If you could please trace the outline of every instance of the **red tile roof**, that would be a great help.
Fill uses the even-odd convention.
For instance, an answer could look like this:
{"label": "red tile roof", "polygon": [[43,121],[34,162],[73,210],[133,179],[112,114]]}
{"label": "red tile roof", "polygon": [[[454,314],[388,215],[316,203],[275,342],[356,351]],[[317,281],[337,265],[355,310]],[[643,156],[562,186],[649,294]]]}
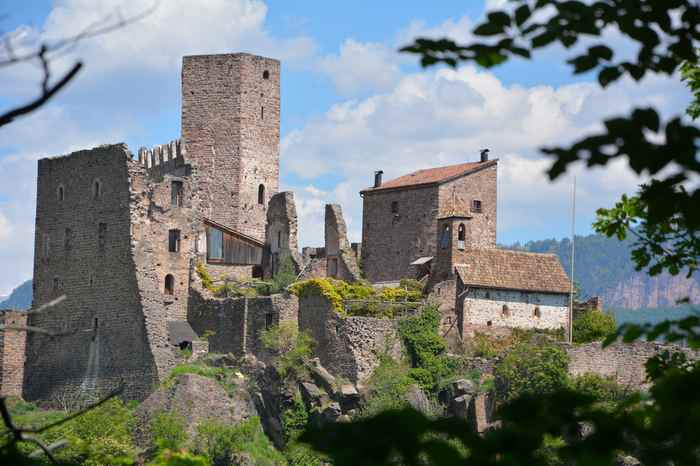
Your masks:
{"label": "red tile roof", "polygon": [[531,291],[562,294],[570,293],[570,282],[556,255],[497,249],[475,249],[464,251],[461,259],[463,263],[455,265],[456,272],[466,286],[525,291]]}
{"label": "red tile roof", "polygon": [[409,187],[422,185],[437,184],[468,174],[478,169],[495,164],[499,160],[495,159],[484,162],[473,162],[434,168],[419,170],[382,183],[381,187],[369,187],[361,192],[369,192],[392,189]]}

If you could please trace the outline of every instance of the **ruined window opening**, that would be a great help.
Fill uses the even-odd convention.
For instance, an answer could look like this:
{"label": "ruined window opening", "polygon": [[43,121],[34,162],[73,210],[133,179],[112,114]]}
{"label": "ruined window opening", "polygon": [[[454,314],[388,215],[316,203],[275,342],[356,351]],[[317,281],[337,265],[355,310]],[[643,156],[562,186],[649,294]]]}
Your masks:
{"label": "ruined window opening", "polygon": [[176,229],[170,229],[169,232],[169,252],[180,252],[180,230]]}
{"label": "ruined window opening", "polygon": [[263,79],[269,79],[269,72],[268,70],[264,70],[262,75]]}
{"label": "ruined window opening", "polygon": [[262,184],[260,184],[258,188],[258,204],[264,204],[265,200],[265,186]]}
{"label": "ruined window opening", "polygon": [[445,225],[443,229],[443,230],[440,242],[440,247],[443,249],[447,249],[449,246],[449,241],[450,229],[448,225]]}
{"label": "ruined window opening", "polygon": [[465,239],[466,235],[465,230],[465,224],[461,223],[458,228],[458,249],[463,250],[465,249]]}
{"label": "ruined window opening", "polygon": [[271,313],[266,313],[265,318],[265,329],[269,329],[270,328],[273,326],[273,314]]}
{"label": "ruined window opening", "polygon": [[93,185],[93,199],[97,199],[101,197],[101,182],[98,180],[94,180]]}
{"label": "ruined window opening", "polygon": [[105,223],[99,223],[98,228],[98,246],[99,250],[103,251],[105,249],[106,243],[107,224]]}
{"label": "ruined window opening", "polygon": [[181,207],[183,203],[183,181],[172,181],[171,186],[171,207]]}
{"label": "ruined window opening", "polygon": [[69,251],[72,247],[72,231],[69,227],[65,229],[64,238],[64,248]]}
{"label": "ruined window opening", "polygon": [[533,315],[535,318],[540,318],[541,316],[541,311],[539,306],[537,306],[534,308]]}
{"label": "ruined window opening", "polygon": [[393,201],[391,204],[391,213],[394,214],[398,214],[399,212],[399,208],[398,203],[397,201]]}
{"label": "ruined window opening", "polygon": [[164,290],[165,294],[169,295],[173,295],[174,293],[174,288],[175,282],[174,277],[172,274],[168,274],[165,278]]}
{"label": "ruined window opening", "polygon": [[178,344],[179,349],[183,351],[188,350],[192,351],[192,342],[188,341],[183,341]]}
{"label": "ruined window opening", "polygon": [[57,200],[59,201],[63,201],[65,193],[64,192],[64,188],[62,185],[57,188]]}
{"label": "ruined window opening", "polygon": [[508,306],[504,304],[502,308],[502,313],[501,311],[502,317],[510,317],[510,310]]}
{"label": "ruined window opening", "polygon": [[207,260],[223,260],[223,233],[222,231],[212,227],[208,227],[207,230]]}
{"label": "ruined window opening", "polygon": [[481,200],[476,200],[476,199],[472,201],[472,209],[471,207],[472,212],[478,212],[476,213],[482,212],[482,204]]}
{"label": "ruined window opening", "polygon": [[278,231],[277,234],[277,248],[280,249],[281,247],[281,231]]}

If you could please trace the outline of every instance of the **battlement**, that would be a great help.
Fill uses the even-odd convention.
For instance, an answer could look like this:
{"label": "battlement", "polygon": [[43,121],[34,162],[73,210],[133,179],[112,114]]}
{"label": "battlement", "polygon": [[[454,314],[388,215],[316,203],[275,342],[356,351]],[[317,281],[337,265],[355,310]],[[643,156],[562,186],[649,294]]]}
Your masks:
{"label": "battlement", "polygon": [[141,147],[138,151],[138,163],[147,168],[150,175],[162,175],[170,172],[184,165],[186,151],[181,139],[176,139],[165,144],[157,145],[151,148]]}

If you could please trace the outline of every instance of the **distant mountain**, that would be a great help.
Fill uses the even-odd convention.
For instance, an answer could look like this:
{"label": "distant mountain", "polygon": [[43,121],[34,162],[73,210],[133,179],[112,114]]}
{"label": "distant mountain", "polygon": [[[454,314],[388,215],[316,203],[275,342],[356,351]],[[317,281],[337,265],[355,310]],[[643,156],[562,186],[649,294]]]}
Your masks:
{"label": "distant mountain", "polygon": [[17,310],[25,310],[31,308],[32,298],[32,280],[28,280],[13,290],[11,294],[4,301],[0,302],[0,310],[10,309]]}
{"label": "distant mountain", "polygon": [[[603,296],[605,307],[631,309],[644,308],[671,307],[675,305],[677,300],[688,297],[691,303],[700,304],[700,274],[696,274],[688,280],[684,274],[673,276],[664,273],[652,278],[642,271],[636,272],[630,257],[631,240],[622,241],[597,235],[576,236],[575,251],[575,279],[585,296]],[[557,240],[552,239],[519,243],[505,247],[541,253],[554,253],[559,257],[567,273],[570,274],[570,256],[571,244],[569,239]]]}

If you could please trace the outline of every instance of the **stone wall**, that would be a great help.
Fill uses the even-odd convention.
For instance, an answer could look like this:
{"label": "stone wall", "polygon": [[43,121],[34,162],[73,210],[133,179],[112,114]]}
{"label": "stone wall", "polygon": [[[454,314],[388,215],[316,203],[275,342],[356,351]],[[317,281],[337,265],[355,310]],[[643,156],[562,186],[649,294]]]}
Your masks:
{"label": "stone wall", "polygon": [[655,342],[614,343],[604,349],[599,341],[586,344],[563,345],[570,359],[569,366],[569,373],[574,376],[581,375],[585,373],[594,373],[606,377],[611,377],[619,384],[634,390],[647,388],[645,364],[649,358],[662,351],[667,350],[684,352],[690,359],[695,360],[700,359],[700,352],[673,345],[668,345]]}
{"label": "stone wall", "polygon": [[553,294],[519,291],[472,288],[461,297],[457,310],[462,327],[462,335],[467,336],[480,328],[489,327],[502,327],[532,329],[551,329],[566,328],[568,320],[568,296],[564,294]]}
{"label": "stone wall", "polygon": [[[22,397],[22,391],[24,371],[26,342],[27,331],[19,330],[5,329],[0,331],[0,396],[5,396]],[[27,315],[25,312],[10,311],[0,311],[0,324],[7,326],[22,327],[26,327]]]}
{"label": "stone wall", "polygon": [[325,225],[324,229],[325,241],[325,248],[327,264],[326,271],[329,276],[349,282],[353,282],[360,279],[360,271],[355,253],[351,247],[350,243],[347,236],[347,228],[340,204],[326,204],[325,209]]}
{"label": "stone wall", "polygon": [[275,276],[281,262],[290,258],[293,262],[296,273],[300,273],[302,266],[302,258],[298,251],[298,221],[293,192],[286,191],[273,195],[268,205],[266,229],[266,249],[263,261],[263,275],[266,279]]}
{"label": "stone wall", "polygon": [[125,384],[124,397],[139,399],[145,397],[157,381],[158,373],[141,302],[141,293],[137,279],[134,249],[131,239],[133,206],[130,182],[133,166],[140,170],[144,167],[134,160],[124,145],[111,145],[73,153],[67,156],[39,160],[38,166],[33,305],[37,307],[65,294],[66,299],[46,312],[29,315],[28,324],[67,335],[54,337],[32,332],[27,337],[24,395],[29,400],[52,400],[70,393],[76,396],[92,396]]}
{"label": "stone wall", "polygon": [[301,299],[299,303],[299,329],[309,333],[315,341],[315,353],[319,358],[323,366],[332,373],[346,378],[353,382],[362,384],[368,378],[379,363],[379,356],[385,352],[395,358],[401,357],[402,346],[398,332],[397,320],[377,319],[369,317],[342,317],[337,314],[328,300],[322,296],[309,296]]}

